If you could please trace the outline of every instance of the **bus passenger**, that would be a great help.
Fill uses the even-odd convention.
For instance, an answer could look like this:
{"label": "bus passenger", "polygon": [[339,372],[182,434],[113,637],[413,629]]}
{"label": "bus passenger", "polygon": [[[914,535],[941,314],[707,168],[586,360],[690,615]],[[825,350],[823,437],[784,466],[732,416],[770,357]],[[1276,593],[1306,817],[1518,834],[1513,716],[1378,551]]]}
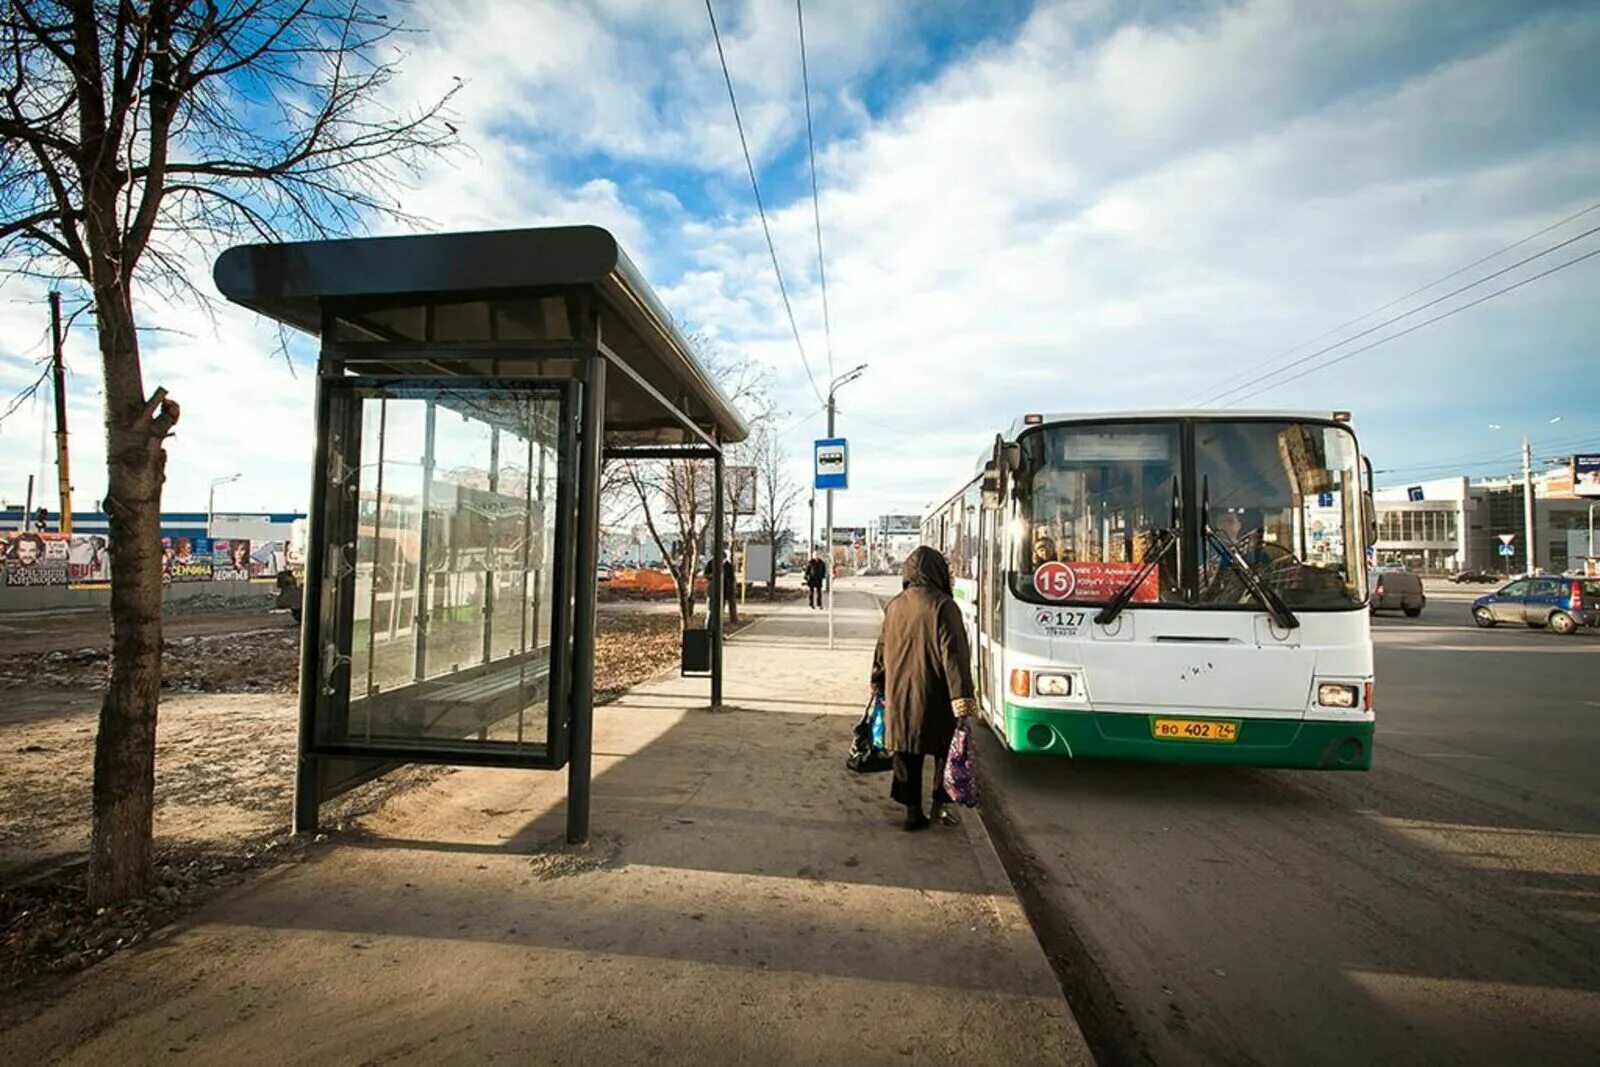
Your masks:
{"label": "bus passenger", "polygon": [[1052,561],[1056,558],[1056,550],[1054,542],[1045,533],[1041,532],[1036,536],[1033,546],[1033,559],[1032,564],[1035,569],[1044,563]]}
{"label": "bus passenger", "polygon": [[976,711],[969,661],[969,647],[960,611],[954,600],[948,566],[941,553],[924,545],[908,556],[902,571],[902,592],[886,605],[871,675],[872,690],[884,700],[886,747],[894,754],[891,798],[905,808],[904,830],[921,831],[931,823],[922,806],[924,757],[933,756],[935,779],[932,795],[932,819],[951,825],[958,821],[945,807],[950,800],[943,787],[945,762],[958,720]]}

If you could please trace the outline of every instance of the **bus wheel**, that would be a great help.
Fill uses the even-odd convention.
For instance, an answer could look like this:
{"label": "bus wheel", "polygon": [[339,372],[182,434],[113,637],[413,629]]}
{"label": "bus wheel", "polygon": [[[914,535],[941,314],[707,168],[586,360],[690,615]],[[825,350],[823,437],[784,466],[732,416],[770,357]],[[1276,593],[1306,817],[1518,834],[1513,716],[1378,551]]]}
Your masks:
{"label": "bus wheel", "polygon": [[1550,629],[1557,634],[1565,636],[1574,633],[1577,628],[1576,621],[1568,614],[1562,611],[1556,611],[1550,616],[1549,623]]}
{"label": "bus wheel", "polygon": [[1492,611],[1486,607],[1480,607],[1475,609],[1473,614],[1474,620],[1479,627],[1484,628],[1490,628],[1495,625],[1495,621]]}

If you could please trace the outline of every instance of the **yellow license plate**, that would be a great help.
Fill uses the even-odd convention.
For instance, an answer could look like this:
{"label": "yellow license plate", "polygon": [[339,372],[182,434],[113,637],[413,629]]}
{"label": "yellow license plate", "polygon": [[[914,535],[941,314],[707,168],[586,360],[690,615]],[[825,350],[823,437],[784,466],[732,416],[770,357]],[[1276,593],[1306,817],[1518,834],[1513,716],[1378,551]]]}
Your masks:
{"label": "yellow license plate", "polygon": [[1239,724],[1235,722],[1177,719],[1155,719],[1151,730],[1155,738],[1165,740],[1205,741],[1233,743],[1237,738]]}

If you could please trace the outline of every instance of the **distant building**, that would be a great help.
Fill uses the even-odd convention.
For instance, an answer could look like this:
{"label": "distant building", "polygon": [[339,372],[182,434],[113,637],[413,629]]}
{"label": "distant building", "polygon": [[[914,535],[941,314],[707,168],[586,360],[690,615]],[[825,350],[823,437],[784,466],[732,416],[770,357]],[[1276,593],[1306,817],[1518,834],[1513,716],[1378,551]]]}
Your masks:
{"label": "distant building", "polygon": [[[1380,564],[1397,564],[1424,573],[1447,574],[1465,570],[1518,573],[1525,569],[1526,559],[1522,478],[1518,477],[1472,481],[1462,476],[1380,488],[1374,493],[1378,522],[1377,559]],[[1583,558],[1574,554],[1574,546],[1586,547],[1590,507],[1600,502],[1575,496],[1570,467],[1534,475],[1535,565],[1555,573],[1583,567]],[[1513,556],[1500,555],[1501,535],[1512,535]]]}
{"label": "distant building", "polygon": [[[216,538],[240,538],[255,541],[290,541],[293,523],[306,517],[304,512],[253,513],[217,512],[211,518],[212,531],[207,530],[207,512],[163,512],[161,516],[161,533],[163,537]],[[109,535],[109,517],[102,511],[85,512],[74,509],[72,533],[80,535]],[[22,530],[24,526],[24,509],[19,507],[0,508],[0,532]],[[45,529],[55,532],[60,530],[60,512],[47,511]],[[29,525],[36,528],[36,523],[30,520]]]}

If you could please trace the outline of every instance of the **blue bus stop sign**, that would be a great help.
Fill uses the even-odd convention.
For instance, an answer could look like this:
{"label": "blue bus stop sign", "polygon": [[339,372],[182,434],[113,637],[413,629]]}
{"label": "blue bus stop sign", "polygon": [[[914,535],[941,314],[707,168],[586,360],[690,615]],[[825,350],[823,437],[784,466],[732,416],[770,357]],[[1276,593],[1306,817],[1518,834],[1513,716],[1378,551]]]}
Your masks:
{"label": "blue bus stop sign", "polygon": [[814,489],[848,489],[848,448],[846,438],[816,439],[814,447]]}

